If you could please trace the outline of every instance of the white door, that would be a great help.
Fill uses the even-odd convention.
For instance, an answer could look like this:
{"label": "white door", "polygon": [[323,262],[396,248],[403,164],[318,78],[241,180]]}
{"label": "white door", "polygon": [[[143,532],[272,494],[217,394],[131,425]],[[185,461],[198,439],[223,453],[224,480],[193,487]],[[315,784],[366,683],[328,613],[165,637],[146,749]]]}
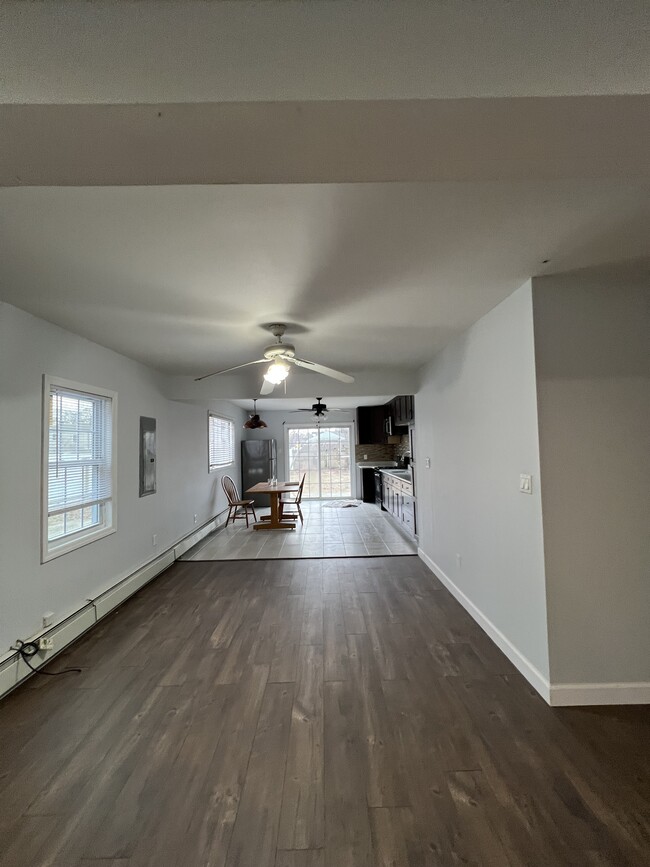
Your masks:
{"label": "white door", "polygon": [[351,459],[351,425],[336,425],[317,424],[313,425],[286,425],[287,480],[299,482],[305,473],[304,498],[348,498],[352,496]]}

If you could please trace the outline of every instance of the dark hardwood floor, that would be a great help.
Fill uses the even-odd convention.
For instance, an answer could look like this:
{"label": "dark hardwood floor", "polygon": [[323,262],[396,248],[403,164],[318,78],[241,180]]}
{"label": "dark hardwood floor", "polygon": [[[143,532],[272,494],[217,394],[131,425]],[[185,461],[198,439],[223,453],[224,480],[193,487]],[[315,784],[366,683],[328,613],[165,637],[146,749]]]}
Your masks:
{"label": "dark hardwood floor", "polygon": [[51,664],[52,670],[79,664],[84,672],[59,678],[35,677],[0,703],[0,863],[9,867],[405,867],[470,865],[474,867],[625,867],[650,864],[650,708],[549,709],[416,557],[377,559],[178,563]]}

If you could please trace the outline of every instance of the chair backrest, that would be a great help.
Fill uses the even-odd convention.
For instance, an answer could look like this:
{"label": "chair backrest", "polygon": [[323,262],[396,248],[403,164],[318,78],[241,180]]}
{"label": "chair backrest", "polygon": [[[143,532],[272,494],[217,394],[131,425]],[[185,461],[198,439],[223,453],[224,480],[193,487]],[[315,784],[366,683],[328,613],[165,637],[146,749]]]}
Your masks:
{"label": "chair backrest", "polygon": [[295,502],[296,504],[300,504],[301,502],[304,484],[306,476],[306,473],[304,473],[297,491]]}
{"label": "chair backrest", "polygon": [[221,479],[221,484],[229,504],[231,505],[239,500],[239,494],[235,483],[233,479],[227,475],[224,475]]}

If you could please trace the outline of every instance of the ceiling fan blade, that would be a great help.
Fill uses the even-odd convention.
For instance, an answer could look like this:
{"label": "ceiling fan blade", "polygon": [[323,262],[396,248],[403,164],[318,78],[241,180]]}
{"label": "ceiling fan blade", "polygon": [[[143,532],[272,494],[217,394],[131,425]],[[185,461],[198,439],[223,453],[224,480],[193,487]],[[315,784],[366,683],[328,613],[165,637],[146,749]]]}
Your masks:
{"label": "ceiling fan blade", "polygon": [[299,366],[330,377],[345,383],[350,383],[354,382],[354,377],[331,368],[303,359],[298,358],[294,356],[283,359]]}
{"label": "ceiling fan blade", "polygon": [[249,362],[218,371],[197,378],[193,381],[200,381],[209,377],[226,373],[245,367],[256,364],[261,363],[268,361],[265,357],[264,358]]}
{"label": "ceiling fan blade", "polygon": [[260,394],[265,395],[271,394],[273,392],[275,385],[271,382],[265,379],[264,379],[260,390]]}

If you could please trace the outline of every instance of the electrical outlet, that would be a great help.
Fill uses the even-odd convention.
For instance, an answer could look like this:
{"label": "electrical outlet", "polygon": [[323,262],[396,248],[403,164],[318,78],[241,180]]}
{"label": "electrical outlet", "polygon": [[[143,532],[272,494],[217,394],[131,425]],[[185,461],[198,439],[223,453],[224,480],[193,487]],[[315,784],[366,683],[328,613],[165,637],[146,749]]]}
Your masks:
{"label": "electrical outlet", "polygon": [[152,546],[155,547],[157,546],[158,539],[158,535],[157,534],[153,534],[152,537]]}
{"label": "electrical outlet", "polygon": [[50,611],[43,613],[42,620],[42,628],[47,628],[52,626],[53,621],[54,613]]}
{"label": "electrical outlet", "polygon": [[369,460],[368,459],[368,455],[366,454],[364,454],[363,459],[365,461]]}
{"label": "electrical outlet", "polygon": [[39,651],[49,651],[54,650],[54,639],[52,638],[43,637],[38,640],[38,647]]}
{"label": "electrical outlet", "polygon": [[198,522],[198,515],[196,514],[194,514],[194,524],[195,526]]}

